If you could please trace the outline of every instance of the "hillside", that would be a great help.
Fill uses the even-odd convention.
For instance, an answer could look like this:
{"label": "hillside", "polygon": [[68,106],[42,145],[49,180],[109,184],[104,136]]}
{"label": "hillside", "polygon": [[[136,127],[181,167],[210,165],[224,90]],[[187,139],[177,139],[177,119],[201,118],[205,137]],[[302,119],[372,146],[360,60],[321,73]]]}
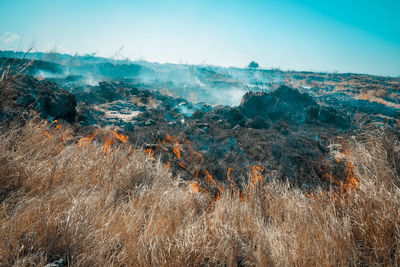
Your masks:
{"label": "hillside", "polygon": [[47,264],[96,266],[105,265],[260,265],[295,266],[398,265],[400,260],[400,79],[351,73],[323,73],[168,64],[121,61],[94,57],[36,53],[25,56],[3,50],[0,54],[0,152],[0,222],[0,261],[5,265],[40,265]]}

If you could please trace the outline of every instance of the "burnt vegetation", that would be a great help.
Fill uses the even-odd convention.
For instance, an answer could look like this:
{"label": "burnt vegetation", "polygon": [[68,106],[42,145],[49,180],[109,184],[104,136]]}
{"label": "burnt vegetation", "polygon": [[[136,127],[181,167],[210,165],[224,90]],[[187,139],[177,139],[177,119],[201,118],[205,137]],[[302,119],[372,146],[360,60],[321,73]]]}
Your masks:
{"label": "burnt vegetation", "polygon": [[47,264],[95,266],[112,265],[212,265],[343,266],[398,265],[400,260],[400,119],[400,80],[396,78],[351,74],[295,72],[275,70],[222,68],[205,66],[118,62],[94,57],[73,57],[57,54],[35,54],[40,60],[34,60],[26,55],[20,60],[12,52],[1,52],[0,67],[0,202],[0,262],[5,265],[40,265]]}

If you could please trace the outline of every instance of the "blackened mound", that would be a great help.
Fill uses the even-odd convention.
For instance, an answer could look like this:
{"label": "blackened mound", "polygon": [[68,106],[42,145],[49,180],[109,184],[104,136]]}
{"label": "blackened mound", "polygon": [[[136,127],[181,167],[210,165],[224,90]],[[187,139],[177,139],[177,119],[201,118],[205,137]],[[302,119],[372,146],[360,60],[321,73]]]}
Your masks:
{"label": "blackened mound", "polygon": [[58,119],[62,119],[68,122],[74,122],[76,115],[76,100],[74,95],[60,87],[55,83],[44,80],[40,81],[33,77],[21,74],[16,74],[5,78],[0,81],[0,110],[4,113],[17,115],[27,110],[36,110],[43,118]]}
{"label": "blackened mound", "polygon": [[292,125],[300,125],[306,123],[317,125],[324,124],[330,124],[336,128],[345,128],[349,127],[349,120],[344,112],[340,112],[331,107],[320,106],[312,97],[305,93],[301,93],[297,90],[286,86],[282,86],[270,93],[258,92],[247,92],[243,97],[239,109],[247,119],[244,125],[250,128],[266,128],[270,121],[275,122],[282,120]]}

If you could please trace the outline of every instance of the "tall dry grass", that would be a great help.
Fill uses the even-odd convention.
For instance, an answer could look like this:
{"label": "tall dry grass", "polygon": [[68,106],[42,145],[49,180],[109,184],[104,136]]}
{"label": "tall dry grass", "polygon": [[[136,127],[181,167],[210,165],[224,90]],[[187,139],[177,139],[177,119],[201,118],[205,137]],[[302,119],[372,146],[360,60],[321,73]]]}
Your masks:
{"label": "tall dry grass", "polygon": [[273,182],[254,188],[251,196],[243,200],[225,192],[217,202],[206,193],[192,193],[188,183],[172,176],[162,163],[151,161],[144,153],[132,152],[127,146],[117,145],[105,155],[101,145],[95,142],[81,147],[74,141],[61,141],[61,131],[48,138],[43,131],[52,131],[46,126],[31,122],[22,128],[16,127],[3,128],[0,137],[0,262],[5,266],[20,266],[41,265],[61,259],[74,266],[194,266],[198,265],[263,266],[398,266],[400,262],[400,189],[396,184],[399,179],[388,156],[380,136],[371,137],[367,143],[353,142],[351,160],[361,184],[359,189],[339,196],[332,192],[316,192],[311,199],[299,191],[277,182]]}

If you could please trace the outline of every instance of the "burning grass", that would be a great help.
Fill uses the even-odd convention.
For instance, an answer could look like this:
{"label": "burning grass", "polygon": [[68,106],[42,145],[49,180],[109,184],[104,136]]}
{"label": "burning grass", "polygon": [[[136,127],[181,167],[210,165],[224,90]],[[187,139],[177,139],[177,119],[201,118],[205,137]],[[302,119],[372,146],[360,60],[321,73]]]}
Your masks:
{"label": "burning grass", "polygon": [[[370,266],[379,265],[398,266],[400,262],[400,200],[399,178],[384,144],[385,135],[371,135],[367,143],[353,142],[346,158],[351,164],[348,184],[357,182],[357,190],[325,191],[314,192],[313,197],[279,182],[260,183],[266,170],[254,165],[249,177],[248,194],[244,197],[234,190],[219,190],[217,199],[195,181],[185,182],[171,175],[168,167],[156,159],[152,159],[148,151],[134,151],[125,143],[126,139],[116,131],[108,131],[107,136],[114,142],[104,151],[107,140],[101,141],[93,137],[91,141],[74,137],[69,127],[39,124],[32,121],[24,126],[3,128],[0,135],[0,260],[1,264],[19,266],[40,265],[62,259],[69,265],[95,266],[120,265],[137,266],[240,265],[277,266]],[[208,172],[210,183],[216,182]],[[390,144],[398,150],[399,143]]]}

